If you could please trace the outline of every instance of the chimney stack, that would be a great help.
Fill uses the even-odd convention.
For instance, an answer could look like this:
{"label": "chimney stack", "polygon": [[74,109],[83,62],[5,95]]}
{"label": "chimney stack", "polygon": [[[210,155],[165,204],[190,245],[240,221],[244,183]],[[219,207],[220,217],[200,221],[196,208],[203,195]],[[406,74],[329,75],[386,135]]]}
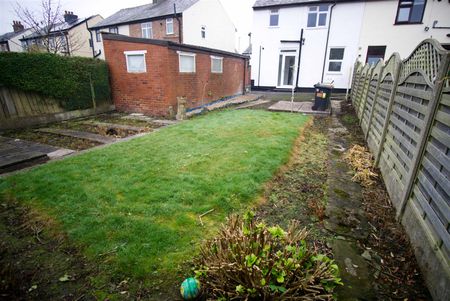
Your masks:
{"label": "chimney stack", "polygon": [[71,23],[75,22],[78,18],[78,16],[76,15],[74,15],[72,11],[65,11],[64,18],[65,22],[70,23]]}
{"label": "chimney stack", "polygon": [[15,32],[19,32],[24,30],[24,26],[22,25],[21,21],[13,21],[12,28],[13,26],[13,31]]}

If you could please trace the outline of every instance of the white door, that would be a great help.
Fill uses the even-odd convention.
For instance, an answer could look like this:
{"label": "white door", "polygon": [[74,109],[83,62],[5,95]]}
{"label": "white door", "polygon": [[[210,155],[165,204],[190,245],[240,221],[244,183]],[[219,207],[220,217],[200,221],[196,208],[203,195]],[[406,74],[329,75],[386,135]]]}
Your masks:
{"label": "white door", "polygon": [[292,88],[296,81],[296,65],[297,57],[295,52],[288,52],[284,53],[282,52],[279,56],[278,84],[277,87],[282,88]]}

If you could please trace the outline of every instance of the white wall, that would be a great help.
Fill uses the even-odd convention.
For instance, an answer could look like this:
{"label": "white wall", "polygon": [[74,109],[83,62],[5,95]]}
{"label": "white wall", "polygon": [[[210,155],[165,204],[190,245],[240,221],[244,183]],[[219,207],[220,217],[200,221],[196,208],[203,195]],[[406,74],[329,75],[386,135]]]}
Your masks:
{"label": "white wall", "polygon": [[[93,53],[89,43],[89,39],[91,39],[90,32],[86,26],[86,21],[69,30],[69,46],[71,47],[70,51],[71,55],[76,56],[89,57],[93,57]],[[87,21],[87,26],[90,27],[104,19],[99,15],[97,15]],[[95,35],[93,35],[93,39],[95,42]]]}
{"label": "white wall", "polygon": [[[296,7],[279,8],[279,27],[269,27],[269,10],[255,10],[253,18],[252,43],[253,45],[251,61],[252,69],[252,78],[256,85],[273,87],[277,86],[278,78],[279,55],[281,49],[288,48],[298,49],[299,43],[282,43],[281,40],[300,40],[300,29],[304,28],[304,43],[301,56],[299,80],[299,87],[312,88],[314,84],[321,81],[324,59],[328,27],[322,28],[307,28],[308,6],[300,6]],[[357,57],[358,41],[359,37],[364,5],[363,3],[345,3],[334,6],[329,42],[329,47],[335,46],[339,47],[344,46],[345,48],[342,72],[336,74],[324,72],[324,82],[329,82],[333,80],[336,88],[347,88],[350,69]],[[260,46],[264,47],[261,53],[261,76],[258,84],[259,62],[259,52]],[[328,15],[328,26],[330,15]]]}
{"label": "white wall", "polygon": [[[392,0],[388,1],[367,2],[365,5],[364,19],[361,33],[359,54],[361,55],[360,60],[366,62],[367,46],[386,46],[385,60],[394,52],[398,52],[402,59],[406,58],[415,48],[420,42],[427,38],[434,38],[443,43],[450,44],[450,38],[445,36],[450,33],[450,29],[432,29],[434,19],[438,21],[437,26],[450,26],[450,3],[447,1],[442,1],[430,0],[426,1],[425,13],[421,24],[394,25],[397,11],[398,4],[398,0]],[[429,31],[425,31],[425,27],[429,27]]]}
{"label": "white wall", "polygon": [[[104,55],[103,40],[97,43],[96,35],[96,31],[91,29],[92,33],[94,44],[95,53],[97,53],[100,51],[101,51],[101,55],[96,58],[103,59],[104,61],[105,57]],[[118,26],[118,33],[122,35],[125,35],[130,36],[129,25],[120,25],[122,26]],[[99,30],[101,31],[106,32],[109,32],[109,28],[103,28]]]}
{"label": "white wall", "polygon": [[30,35],[33,32],[29,29],[14,37],[8,41],[9,48],[11,52],[23,52],[24,50],[19,39],[20,39],[24,36]]}
{"label": "white wall", "polygon": [[[186,44],[201,46],[228,51],[235,52],[237,46],[236,31],[235,27],[219,0],[201,0],[183,12],[183,42]],[[204,40],[201,36],[201,26],[206,26],[206,37]]]}

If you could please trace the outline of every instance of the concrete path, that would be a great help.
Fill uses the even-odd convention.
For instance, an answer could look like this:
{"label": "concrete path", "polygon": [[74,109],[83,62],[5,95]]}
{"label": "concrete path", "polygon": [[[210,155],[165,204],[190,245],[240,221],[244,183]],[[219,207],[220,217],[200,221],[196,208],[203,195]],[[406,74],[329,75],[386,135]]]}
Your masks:
{"label": "concrete path", "polygon": [[364,240],[369,234],[369,224],[365,215],[362,203],[362,189],[360,185],[351,180],[352,176],[348,166],[343,160],[343,153],[347,150],[350,145],[346,138],[348,131],[340,122],[337,117],[331,116],[331,125],[328,131],[330,160],[328,166],[328,179],[327,183],[328,189],[328,203],[326,209],[326,216],[328,217],[324,222],[324,226],[327,230],[336,235],[336,239],[332,241],[331,245],[336,262],[341,268],[341,276],[345,285],[344,287],[338,289],[338,300],[376,300],[375,292],[372,286],[373,269],[369,265],[364,257],[364,253],[360,254],[357,243],[358,240]]}
{"label": "concrete path", "polygon": [[241,109],[252,108],[256,106],[261,106],[259,105],[265,104],[270,102],[270,100],[259,99],[259,100],[248,102],[250,103],[245,103],[236,107],[236,109]]}
{"label": "concrete path", "polygon": [[238,96],[231,98],[227,100],[221,101],[214,103],[205,105],[204,107],[193,110],[186,113],[187,117],[190,117],[201,113],[205,110],[210,111],[227,107],[233,105],[237,105],[250,102],[255,101],[261,98],[261,95],[251,94],[246,94],[244,95]]}
{"label": "concrete path", "polygon": [[302,102],[301,102],[280,101],[269,107],[270,112],[271,111],[276,111],[291,112],[307,114],[316,115],[330,115],[331,111],[330,109],[329,109],[325,111],[316,111],[312,110],[313,103],[308,101]]}
{"label": "concrete path", "polygon": [[67,136],[84,139],[92,141],[101,143],[106,144],[112,143],[118,140],[117,138],[104,136],[102,135],[91,133],[72,130],[67,129],[47,128],[42,128],[37,130],[37,131],[46,133],[50,133],[55,134]]}

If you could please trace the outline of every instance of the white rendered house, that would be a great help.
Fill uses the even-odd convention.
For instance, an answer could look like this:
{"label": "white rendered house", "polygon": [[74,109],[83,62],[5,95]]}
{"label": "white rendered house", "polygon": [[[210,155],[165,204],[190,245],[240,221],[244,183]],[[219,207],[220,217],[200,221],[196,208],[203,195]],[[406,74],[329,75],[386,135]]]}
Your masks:
{"label": "white rendered house", "polygon": [[294,0],[257,0],[254,5],[252,36],[252,51],[251,60],[253,85],[255,89],[286,89],[311,90],[317,82],[333,83],[335,88],[344,90],[349,88],[353,65],[357,59],[364,62],[368,60],[375,61],[396,51],[403,57],[408,54],[424,39],[432,37],[444,44],[450,43],[450,38],[447,36],[450,30],[444,26],[450,26],[450,5],[448,1],[428,0],[386,0],[360,1],[338,0],[334,1]]}
{"label": "white rendered house", "polygon": [[237,43],[236,34],[236,28],[219,0],[154,0],[152,3],[136,7],[126,8],[121,10],[100,22],[90,27],[90,29],[94,36],[94,47],[98,57],[104,59],[103,46],[101,39],[101,32],[104,31],[133,37],[173,41],[174,42],[206,47],[232,52],[236,52]]}

